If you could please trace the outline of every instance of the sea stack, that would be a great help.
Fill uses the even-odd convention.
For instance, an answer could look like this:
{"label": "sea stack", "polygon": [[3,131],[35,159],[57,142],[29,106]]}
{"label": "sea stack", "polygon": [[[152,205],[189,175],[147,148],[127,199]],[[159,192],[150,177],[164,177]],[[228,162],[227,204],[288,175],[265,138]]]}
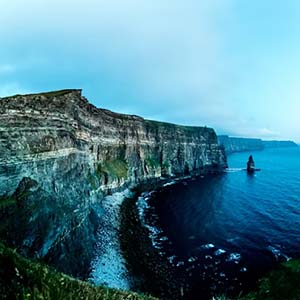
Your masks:
{"label": "sea stack", "polygon": [[253,173],[255,170],[255,164],[253,158],[253,157],[254,156],[250,155],[247,163],[247,172],[249,173]]}

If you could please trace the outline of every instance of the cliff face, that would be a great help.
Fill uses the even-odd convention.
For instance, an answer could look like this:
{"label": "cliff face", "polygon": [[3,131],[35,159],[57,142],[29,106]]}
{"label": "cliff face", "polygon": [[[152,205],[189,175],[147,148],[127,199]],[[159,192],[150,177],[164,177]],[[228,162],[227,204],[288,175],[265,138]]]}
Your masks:
{"label": "cliff face", "polygon": [[266,148],[270,148],[291,147],[298,147],[298,146],[295,142],[291,141],[279,141],[275,140],[271,141],[265,141],[260,139],[252,138],[228,137],[230,136],[224,135],[219,135],[218,138],[219,144],[223,146],[225,150],[228,154],[236,152],[249,151],[253,151],[262,150]]}
{"label": "cliff face", "polygon": [[264,148],[263,141],[260,139],[246,138],[230,137],[226,135],[220,135],[222,136],[218,136],[219,143],[224,146],[226,153],[240,152],[245,151],[250,151],[263,150]]}
{"label": "cliff face", "polygon": [[226,158],[218,144],[216,135],[213,129],[198,127],[187,127],[146,120],[137,116],[119,114],[93,106],[82,96],[80,90],[66,90],[56,92],[23,96],[19,95],[0,99],[0,196],[0,238],[4,239],[10,246],[17,247],[24,255],[40,257],[57,266],[60,270],[78,276],[85,276],[82,270],[86,270],[90,260],[98,221],[101,216],[101,199],[108,193],[122,189],[148,179],[219,170],[226,166]]}

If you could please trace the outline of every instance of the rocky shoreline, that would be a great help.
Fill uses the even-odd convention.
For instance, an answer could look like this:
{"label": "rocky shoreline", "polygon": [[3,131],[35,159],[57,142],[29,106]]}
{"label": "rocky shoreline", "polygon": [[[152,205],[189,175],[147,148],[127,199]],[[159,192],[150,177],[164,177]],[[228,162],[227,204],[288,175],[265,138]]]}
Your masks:
{"label": "rocky shoreline", "polygon": [[[186,276],[186,271],[184,265],[179,265],[174,268],[174,264],[163,255],[161,255],[159,248],[154,247],[149,230],[142,221],[138,207],[138,202],[141,197],[151,197],[156,190],[188,178],[187,177],[175,178],[175,182],[168,180],[161,180],[151,181],[140,185],[134,190],[133,197],[125,199],[121,205],[120,216],[120,241],[122,253],[126,261],[127,268],[131,274],[135,275],[135,286],[132,286],[131,289],[140,292],[150,294],[161,299],[169,300],[172,299],[185,299],[191,290]],[[203,176],[209,172],[204,172],[200,175],[196,175],[192,177]]]}
{"label": "rocky shoreline", "polygon": [[121,228],[120,235],[121,249],[126,260],[128,269],[134,274],[136,278],[135,282],[136,286],[133,289],[159,297],[162,299],[182,299],[186,288],[183,274],[175,273],[168,261],[161,257],[158,250],[153,247],[152,242],[147,229],[142,225],[136,204],[141,193],[149,192],[163,184],[162,182],[151,182],[153,183],[144,184],[135,189],[135,193],[134,197],[125,199],[121,207]]}
{"label": "rocky shoreline", "polygon": [[[145,180],[122,191],[119,191],[106,196],[101,202],[102,210],[102,215],[98,230],[96,246],[90,268],[91,272],[88,280],[97,285],[101,285],[124,290],[135,290],[161,296],[166,295],[166,299],[181,299],[188,287],[185,286],[185,279],[182,272],[174,272],[174,266],[167,260],[160,255],[158,248],[153,247],[153,238],[147,227],[141,219],[141,209],[138,205],[139,200],[150,197],[157,190],[169,186],[178,182],[207,174],[220,174],[223,169],[216,169],[204,168],[189,175],[156,178]],[[137,266],[135,262],[145,262],[145,266]],[[158,268],[151,268],[156,265]]]}

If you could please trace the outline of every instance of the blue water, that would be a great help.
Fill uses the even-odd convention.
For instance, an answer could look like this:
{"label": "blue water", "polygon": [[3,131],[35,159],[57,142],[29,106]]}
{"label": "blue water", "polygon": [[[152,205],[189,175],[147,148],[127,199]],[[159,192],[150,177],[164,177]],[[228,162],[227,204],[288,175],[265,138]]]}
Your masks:
{"label": "blue water", "polygon": [[[280,148],[249,153],[245,152],[233,154],[228,157],[230,170],[222,175],[188,180],[168,186],[156,192],[150,201],[150,208],[147,212],[147,222],[160,230],[153,237],[156,246],[161,250],[161,255],[166,257],[175,268],[180,268],[181,272],[185,272],[189,285],[187,299],[199,299],[199,292],[208,298],[217,293],[237,294],[254,286],[259,277],[276,266],[279,262],[294,258],[300,258],[300,148]],[[260,172],[250,175],[244,170],[248,157],[252,153],[257,168],[261,168]]]}

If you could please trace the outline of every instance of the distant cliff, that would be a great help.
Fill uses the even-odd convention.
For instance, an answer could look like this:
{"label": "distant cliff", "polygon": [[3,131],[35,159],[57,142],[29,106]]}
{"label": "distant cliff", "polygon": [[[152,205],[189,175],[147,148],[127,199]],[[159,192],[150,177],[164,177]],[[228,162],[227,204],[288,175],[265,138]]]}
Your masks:
{"label": "distant cliff", "polygon": [[17,248],[23,255],[39,257],[56,266],[62,271],[84,277],[91,258],[102,210],[101,199],[107,194],[132,186],[149,179],[207,172],[217,172],[226,166],[226,158],[224,152],[218,144],[217,137],[213,129],[202,127],[189,127],[146,120],[138,116],[118,114],[104,109],[99,109],[89,103],[81,94],[81,90],[65,90],[54,92],[30,95],[19,95],[0,99],[0,238],[12,247]]}
{"label": "distant cliff", "polygon": [[249,151],[262,150],[265,148],[261,139],[245,138],[234,137],[230,137],[226,135],[221,135],[217,137],[220,145],[224,146],[226,153],[240,152],[245,151]]}
{"label": "distant cliff", "polygon": [[266,148],[292,147],[298,147],[298,146],[295,142],[291,141],[265,141],[260,139],[252,138],[230,137],[226,135],[219,135],[218,138],[219,144],[223,146],[225,150],[228,154],[235,152],[249,151],[253,151],[262,150]]}

